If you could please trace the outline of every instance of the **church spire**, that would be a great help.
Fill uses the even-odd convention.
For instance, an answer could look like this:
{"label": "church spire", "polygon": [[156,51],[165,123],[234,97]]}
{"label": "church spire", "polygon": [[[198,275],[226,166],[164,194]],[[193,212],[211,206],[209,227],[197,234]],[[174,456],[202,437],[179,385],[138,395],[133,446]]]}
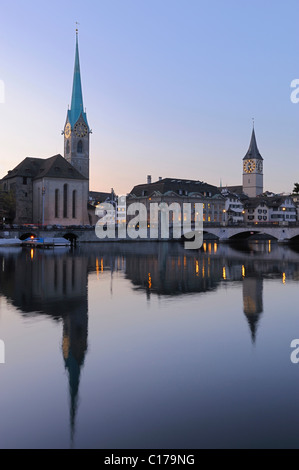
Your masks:
{"label": "church spire", "polygon": [[88,125],[86,114],[84,111],[83,102],[82,86],[81,81],[80,63],[79,56],[78,33],[78,29],[76,29],[76,44],[75,61],[73,81],[72,95],[71,106],[70,110],[68,112],[69,121],[72,127],[78,120],[82,114],[83,118],[87,125]]}
{"label": "church spire", "polygon": [[[67,113],[67,117],[63,133],[64,135],[64,158],[79,171],[85,178],[89,180],[89,158],[90,136],[91,132],[88,122],[86,113],[83,104],[83,98],[79,55],[78,34],[78,29],[76,29],[76,40],[75,59],[71,105],[71,106]],[[89,190],[87,186],[87,191]]]}
{"label": "church spire", "polygon": [[263,160],[263,159],[258,149],[258,148],[256,140],[254,125],[253,127],[252,134],[249,148],[247,153],[243,159],[243,160],[254,159],[259,160]]}

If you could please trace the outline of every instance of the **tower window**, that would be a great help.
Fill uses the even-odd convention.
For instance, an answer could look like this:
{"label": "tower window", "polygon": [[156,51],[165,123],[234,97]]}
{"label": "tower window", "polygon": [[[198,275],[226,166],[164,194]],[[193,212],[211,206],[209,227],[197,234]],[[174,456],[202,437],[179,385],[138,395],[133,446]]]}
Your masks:
{"label": "tower window", "polygon": [[83,143],[81,139],[78,143],[77,148],[77,153],[78,153],[82,154],[83,152]]}
{"label": "tower window", "polygon": [[67,140],[66,147],[66,154],[69,154],[70,152],[70,145],[69,140]]}
{"label": "tower window", "polygon": [[64,184],[63,193],[63,217],[66,218],[68,217],[68,185],[66,184]]}
{"label": "tower window", "polygon": [[59,218],[59,191],[57,188],[55,191],[55,218]]}
{"label": "tower window", "polygon": [[27,177],[23,177],[23,185],[27,185]]}
{"label": "tower window", "polygon": [[72,217],[75,218],[76,218],[76,190],[73,191],[72,200]]}

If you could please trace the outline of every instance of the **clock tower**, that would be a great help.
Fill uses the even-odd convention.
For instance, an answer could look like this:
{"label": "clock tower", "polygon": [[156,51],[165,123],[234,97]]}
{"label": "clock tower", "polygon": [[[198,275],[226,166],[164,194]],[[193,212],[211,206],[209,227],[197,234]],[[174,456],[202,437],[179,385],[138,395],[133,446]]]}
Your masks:
{"label": "clock tower", "polygon": [[251,197],[255,197],[263,193],[263,159],[259,151],[257,146],[255,132],[254,128],[253,128],[250,145],[247,153],[243,159],[243,191],[247,196]]}
{"label": "clock tower", "polygon": [[75,62],[72,93],[71,108],[68,110],[66,122],[63,133],[64,137],[64,158],[71,164],[84,176],[89,180],[89,143],[91,130],[88,123],[86,113],[83,106],[83,98],[81,80],[79,56],[78,37],[78,30],[76,30],[76,45]]}

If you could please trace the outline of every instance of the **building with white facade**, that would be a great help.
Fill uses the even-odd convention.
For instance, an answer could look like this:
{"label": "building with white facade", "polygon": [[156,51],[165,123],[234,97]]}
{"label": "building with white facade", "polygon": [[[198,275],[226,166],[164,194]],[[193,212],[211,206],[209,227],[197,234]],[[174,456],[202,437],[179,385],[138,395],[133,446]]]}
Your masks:
{"label": "building with white facade", "polygon": [[224,215],[224,220],[225,224],[231,225],[240,224],[244,222],[244,217],[245,213],[244,209],[244,205],[241,199],[240,195],[232,192],[225,188],[221,190],[221,194],[225,200]]}
{"label": "building with white facade", "polygon": [[272,195],[274,196],[261,196],[254,198],[250,198],[246,201],[244,201],[245,218],[245,222],[249,223],[260,224],[270,223],[279,224],[287,224],[285,225],[296,223],[297,219],[297,210],[295,204],[290,196]]}

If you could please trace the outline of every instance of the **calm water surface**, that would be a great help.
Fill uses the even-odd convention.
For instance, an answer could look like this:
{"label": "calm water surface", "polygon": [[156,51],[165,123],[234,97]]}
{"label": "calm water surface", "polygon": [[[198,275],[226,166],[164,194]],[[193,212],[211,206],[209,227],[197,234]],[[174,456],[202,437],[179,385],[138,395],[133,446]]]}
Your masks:
{"label": "calm water surface", "polygon": [[10,248],[0,248],[0,338],[5,344],[5,364],[0,366],[0,448],[9,448],[190,449],[211,448],[299,448],[299,365],[290,361],[290,342],[299,336],[298,294],[299,278],[299,249],[266,242],[231,246],[206,243],[200,251],[184,250],[182,245],[174,243],[138,243],[82,245],[73,251],[63,248],[51,251]]}

